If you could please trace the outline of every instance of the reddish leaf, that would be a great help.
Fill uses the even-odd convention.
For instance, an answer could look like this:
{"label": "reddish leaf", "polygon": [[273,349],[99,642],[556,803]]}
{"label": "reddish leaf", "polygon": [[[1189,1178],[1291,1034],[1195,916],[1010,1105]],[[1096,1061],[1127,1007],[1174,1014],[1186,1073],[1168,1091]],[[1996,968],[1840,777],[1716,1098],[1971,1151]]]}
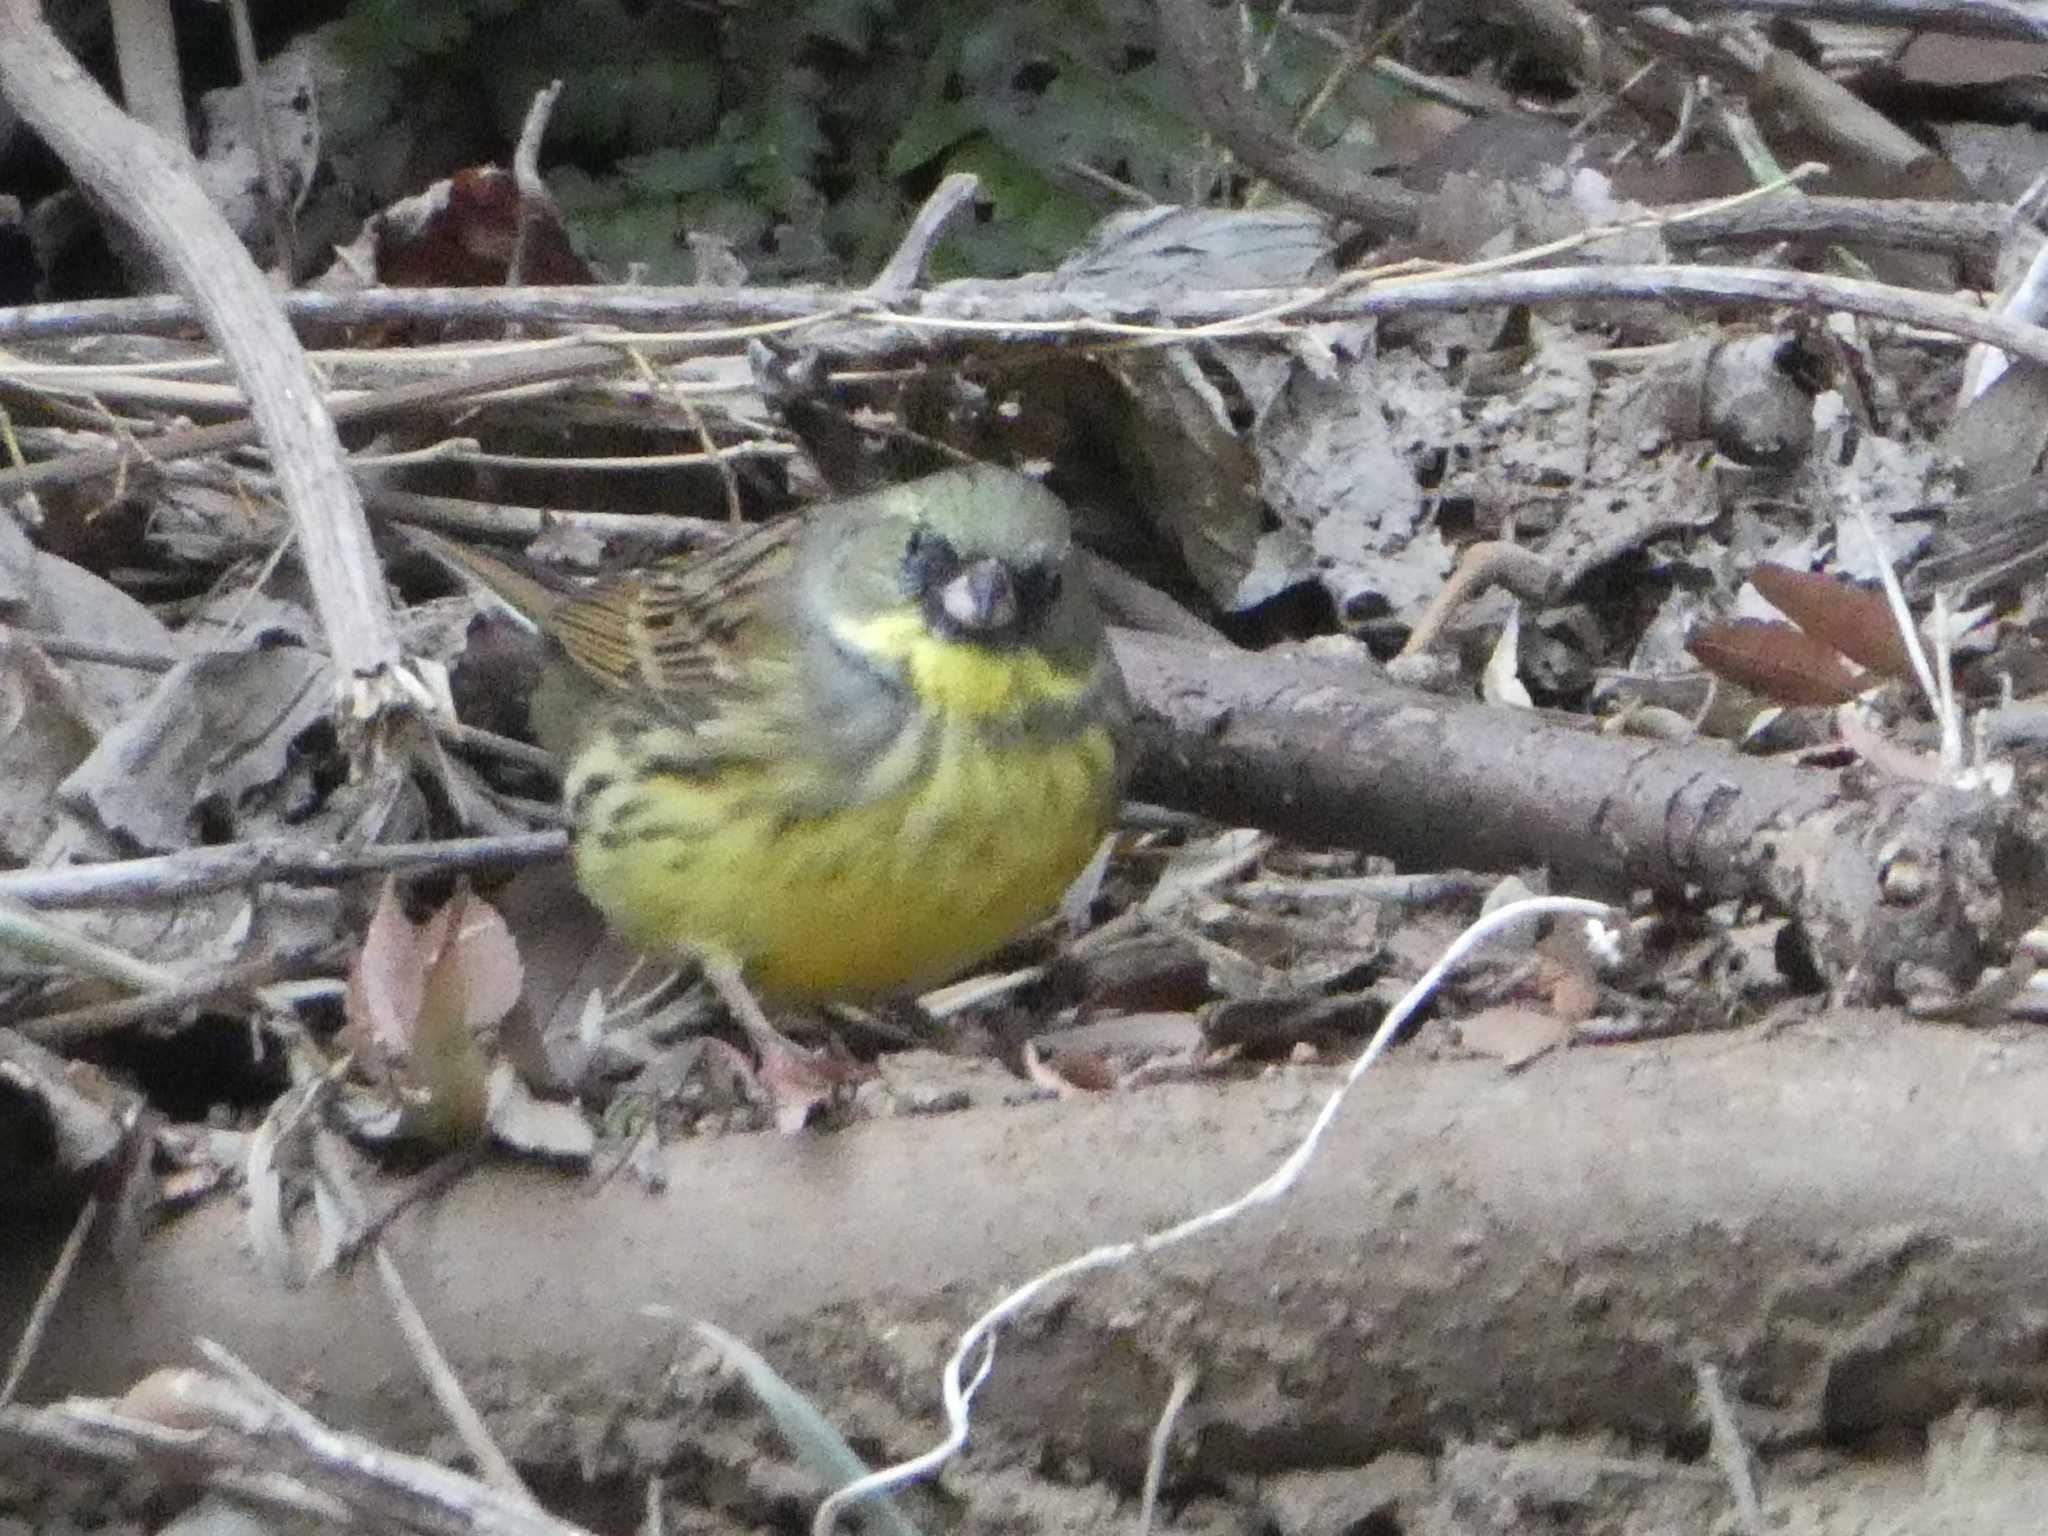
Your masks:
{"label": "reddish leaf", "polygon": [[[464,169],[416,196],[390,205],[369,221],[375,244],[376,280],[387,286],[495,286],[504,283],[519,234],[522,200],[512,173],[495,165]],[[529,226],[523,261],[523,281],[541,284],[589,284],[595,277],[574,253],[553,207],[535,211]]]}
{"label": "reddish leaf", "polygon": [[1063,1049],[1041,1054],[1035,1042],[1027,1041],[1022,1052],[1027,1075],[1035,1085],[1051,1090],[1063,1098],[1095,1095],[1116,1088],[1118,1075],[1107,1054],[1098,1050]]}
{"label": "reddish leaf", "polygon": [[1699,627],[1687,639],[1686,648],[1709,672],[1784,704],[1840,704],[1860,693],[1859,681],[1837,650],[1787,622],[1758,620],[1720,620]]}
{"label": "reddish leaf", "polygon": [[351,964],[345,998],[346,1038],[362,1059],[367,1074],[391,1095],[401,1114],[401,1133],[443,1141],[468,1139],[482,1132],[488,1103],[487,1065],[474,1031],[501,1018],[518,998],[523,977],[517,952],[502,920],[489,904],[465,892],[438,910],[424,926],[412,925],[399,905],[394,882],[387,881],[361,947]]}
{"label": "reddish leaf", "polygon": [[1774,563],[1763,563],[1752,569],[1749,580],[1756,590],[1807,633],[1859,664],[1886,677],[1905,680],[1912,676],[1911,661],[1888,602],[1882,592],[1857,586],[1838,577],[1800,570]]}

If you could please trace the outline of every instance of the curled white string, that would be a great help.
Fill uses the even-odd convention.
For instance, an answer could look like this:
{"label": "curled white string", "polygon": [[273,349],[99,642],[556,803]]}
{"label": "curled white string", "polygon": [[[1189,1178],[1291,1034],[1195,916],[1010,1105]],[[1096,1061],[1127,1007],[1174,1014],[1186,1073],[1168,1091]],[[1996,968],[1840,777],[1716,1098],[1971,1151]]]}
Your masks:
{"label": "curled white string", "polygon": [[[958,1453],[968,1439],[971,1400],[992,1369],[996,1330],[1045,1291],[1071,1276],[1121,1263],[1180,1243],[1224,1224],[1288,1192],[1309,1165],[1349,1091],[1385,1053],[1403,1026],[1448,974],[1488,938],[1522,920],[1548,914],[1580,915],[1599,926],[1611,925],[1619,914],[1610,905],[1577,897],[1533,897],[1504,905],[1471,924],[1387,1014],[1339,1084],[1330,1094],[1292,1153],[1269,1176],[1235,1199],[1140,1239],[1097,1247],[1041,1272],[1006,1295],[967,1328],[943,1371],[942,1395],[949,1433],[927,1452],[845,1484],[819,1504],[812,1525],[813,1536],[830,1536],[839,1517],[850,1505],[929,1475]],[[979,1350],[971,1379],[963,1381],[968,1359]]]}

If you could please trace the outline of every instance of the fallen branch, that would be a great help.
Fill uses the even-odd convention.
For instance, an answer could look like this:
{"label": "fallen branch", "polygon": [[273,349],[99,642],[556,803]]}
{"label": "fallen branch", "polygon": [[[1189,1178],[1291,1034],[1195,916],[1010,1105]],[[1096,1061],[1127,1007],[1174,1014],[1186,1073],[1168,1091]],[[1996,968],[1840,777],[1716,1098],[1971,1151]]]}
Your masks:
{"label": "fallen branch", "polygon": [[[1318,844],[1385,853],[1414,869],[1550,867],[1564,884],[1612,896],[1644,887],[1761,902],[1798,920],[1819,970],[1844,998],[1934,1000],[1972,984],[1989,955],[2002,946],[2009,914],[2039,906],[2036,892],[2003,893],[1994,872],[2014,834],[2001,802],[1925,784],[1846,785],[1838,775],[1735,755],[1713,742],[1678,745],[1610,737],[1536,713],[1453,702],[1375,682],[1365,672],[1282,652],[1252,653],[1120,629],[1117,650],[1142,719],[1135,790],[1143,797]],[[561,856],[565,833],[545,832],[337,851],[279,841],[234,845],[106,864],[0,874],[0,897],[42,909],[161,902],[270,880],[325,884],[368,873],[506,867]]]}
{"label": "fallen branch", "polygon": [[1657,5],[1682,15],[1743,11],[1761,16],[1840,21],[1875,27],[1908,28],[1960,35],[2040,41],[2048,26],[2038,5],[2014,0],[1612,0],[1613,4],[1641,8]]}
{"label": "fallen branch", "polygon": [[1304,841],[1384,853],[1413,868],[1552,869],[1563,887],[1613,895],[1644,887],[1761,902],[1798,920],[1819,970],[1842,997],[1867,1000],[1967,987],[2001,939],[2010,909],[2032,910],[2030,892],[2004,897],[1993,868],[2017,834],[2000,802],[1926,784],[1851,785],[1835,774],[1735,755],[1717,743],[1674,745],[1607,736],[1532,712],[1454,702],[1373,681],[1366,672],[1293,654],[1228,651],[1119,631],[1117,652],[1141,714],[1136,793]]}

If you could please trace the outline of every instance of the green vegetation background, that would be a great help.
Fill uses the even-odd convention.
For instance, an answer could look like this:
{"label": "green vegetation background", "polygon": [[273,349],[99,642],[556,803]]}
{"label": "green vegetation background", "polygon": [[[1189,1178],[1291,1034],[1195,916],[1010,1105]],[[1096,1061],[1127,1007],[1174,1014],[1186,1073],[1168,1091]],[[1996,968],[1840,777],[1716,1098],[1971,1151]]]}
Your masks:
{"label": "green vegetation background", "polygon": [[[1104,213],[1139,202],[1210,202],[1226,185],[1172,69],[1154,50],[1150,6],[1139,0],[1012,0],[990,7],[948,0],[757,0],[697,5],[675,0],[354,0],[335,34],[348,68],[346,99],[323,106],[339,114],[490,114],[496,135],[511,143],[534,92],[555,77],[565,81],[544,156],[551,185],[584,255],[612,276],[681,283],[696,275],[688,234],[725,242],[757,281],[864,280],[900,239],[908,214],[944,173],[972,170],[981,180],[982,217],[951,234],[935,255],[932,276],[1006,276],[1053,266]],[[1285,29],[1260,35],[1262,105],[1291,123],[1331,72],[1330,51]],[[1305,141],[1323,147],[1359,136],[1350,86],[1304,127]]]}

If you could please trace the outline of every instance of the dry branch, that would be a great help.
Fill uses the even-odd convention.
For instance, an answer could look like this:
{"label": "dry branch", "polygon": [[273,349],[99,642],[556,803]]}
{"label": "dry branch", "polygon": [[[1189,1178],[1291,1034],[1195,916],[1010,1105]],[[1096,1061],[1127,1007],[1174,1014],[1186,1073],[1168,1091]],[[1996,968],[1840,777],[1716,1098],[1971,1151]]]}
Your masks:
{"label": "dry branch", "polygon": [[1612,0],[1613,4],[1637,7],[1660,6],[1682,15],[1707,15],[1746,12],[1757,16],[1831,20],[1877,27],[1908,28],[1954,34],[2041,42],[2048,23],[2039,5],[2017,0]]}
{"label": "dry branch", "polygon": [[2009,914],[1993,865],[2016,837],[2007,807],[1984,797],[1921,784],[1852,785],[1834,774],[1734,755],[1716,743],[1676,745],[1604,736],[1527,712],[1453,702],[1367,680],[1362,671],[1298,655],[1224,651],[1120,631],[1117,651],[1140,709],[1141,746],[1136,793],[1315,844],[1363,848],[1416,867],[1551,868],[1564,886],[1613,895],[1644,887],[1761,902],[1800,921],[1820,970],[1844,997],[1867,1000],[1973,982]]}
{"label": "dry branch", "polygon": [[1186,78],[1189,102],[1199,111],[1206,126],[1244,165],[1312,206],[1357,222],[1370,233],[1401,233],[1413,230],[1419,218],[1423,199],[1399,184],[1355,173],[1298,144],[1262,117],[1244,89],[1235,10],[1216,10],[1205,0],[1155,0],[1161,43]]}

